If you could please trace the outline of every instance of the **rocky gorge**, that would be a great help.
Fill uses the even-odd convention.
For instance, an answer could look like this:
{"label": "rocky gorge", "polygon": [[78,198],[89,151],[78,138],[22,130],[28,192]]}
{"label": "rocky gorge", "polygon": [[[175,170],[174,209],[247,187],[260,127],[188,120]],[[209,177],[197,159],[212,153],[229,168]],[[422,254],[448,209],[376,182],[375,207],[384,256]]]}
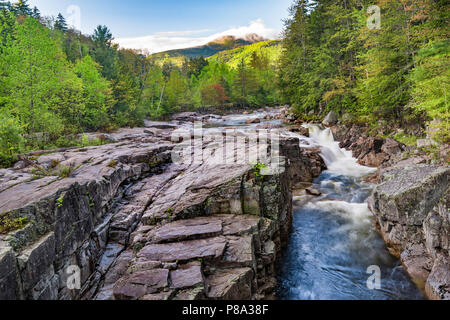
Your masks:
{"label": "rocky gorge", "polygon": [[[0,235],[0,299],[65,300],[169,300],[220,299],[231,300],[274,299],[277,286],[276,267],[290,238],[293,215],[293,191],[308,187],[327,167],[320,147],[303,145],[301,136],[308,135],[308,129],[283,128],[279,140],[279,149],[248,138],[248,132],[281,127],[279,111],[269,111],[252,115],[219,116],[188,113],[174,116],[171,122],[146,122],[146,128],[123,129],[108,135],[109,145],[38,153],[31,159],[17,163],[14,168],[0,170],[0,220],[4,228]],[[394,160],[405,150],[401,144],[391,141],[357,137],[357,130],[334,126],[330,131],[366,165],[380,167],[380,172],[371,180],[380,182],[369,201],[379,230],[393,254],[398,256],[409,273],[432,299],[449,299],[449,272],[448,249],[449,230],[448,195],[448,167],[428,165],[415,160],[404,162]],[[190,137],[196,135],[191,129],[193,121],[203,122],[208,135],[201,142],[201,150],[214,150],[218,138],[227,140],[226,127],[234,131],[232,147],[223,156],[224,163],[214,162],[214,152],[203,152],[203,161],[183,164],[172,161],[181,140],[173,133],[181,128]],[[235,160],[241,155],[251,158],[253,153],[268,154],[284,165],[284,170],[261,173],[266,167]],[[310,188],[309,198],[318,191]],[[244,138],[245,144],[236,143]]]}

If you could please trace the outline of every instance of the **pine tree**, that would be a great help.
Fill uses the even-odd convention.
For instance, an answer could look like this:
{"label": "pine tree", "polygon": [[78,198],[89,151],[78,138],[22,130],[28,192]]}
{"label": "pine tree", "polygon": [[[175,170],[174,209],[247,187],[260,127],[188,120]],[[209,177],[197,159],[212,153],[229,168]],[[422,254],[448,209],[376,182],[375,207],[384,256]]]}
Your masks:
{"label": "pine tree", "polygon": [[16,3],[12,4],[11,9],[16,15],[17,16],[31,16],[32,12],[32,11],[28,3],[28,0],[20,0]]}
{"label": "pine tree", "polygon": [[36,19],[40,19],[41,15],[40,17],[40,12],[38,8],[35,6],[32,11],[32,12],[31,16]]}
{"label": "pine tree", "polygon": [[65,32],[69,29],[68,28],[65,18],[61,15],[63,14],[59,13],[55,22],[54,27],[55,30],[59,30],[63,32]]}
{"label": "pine tree", "polygon": [[99,25],[94,31],[92,38],[96,43],[98,46],[105,47],[110,47],[113,39],[114,39],[111,32],[107,26],[103,26]]}
{"label": "pine tree", "polygon": [[0,1],[0,10],[11,10],[11,3],[8,1]]}

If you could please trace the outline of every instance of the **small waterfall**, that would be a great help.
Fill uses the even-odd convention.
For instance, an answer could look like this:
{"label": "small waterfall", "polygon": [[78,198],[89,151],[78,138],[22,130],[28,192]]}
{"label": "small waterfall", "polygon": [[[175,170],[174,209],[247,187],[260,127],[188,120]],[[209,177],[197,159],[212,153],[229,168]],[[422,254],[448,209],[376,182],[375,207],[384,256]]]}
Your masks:
{"label": "small waterfall", "polygon": [[[372,216],[366,201],[372,190],[373,185],[363,182],[361,178],[377,170],[359,165],[350,151],[340,148],[330,129],[314,125],[306,125],[310,132],[309,138],[293,133],[286,133],[287,135],[298,137],[302,148],[320,148],[322,157],[328,168],[314,182],[314,188],[319,189],[323,195],[298,202],[303,204],[294,208],[293,232],[280,266],[278,295],[279,299],[302,300],[342,299],[346,300],[423,299],[423,295],[411,281],[398,260],[390,255],[382,239],[376,232],[372,223]],[[366,284],[368,277],[368,266],[379,266],[382,273],[381,290],[370,290]]]}
{"label": "small waterfall", "polygon": [[321,155],[324,160],[329,172],[336,174],[357,178],[365,176],[376,171],[378,169],[362,166],[357,163],[357,159],[353,158],[352,152],[339,147],[339,142],[335,140],[331,131],[329,128],[323,129],[317,125],[305,125],[310,131],[310,140],[316,145],[321,147]]}

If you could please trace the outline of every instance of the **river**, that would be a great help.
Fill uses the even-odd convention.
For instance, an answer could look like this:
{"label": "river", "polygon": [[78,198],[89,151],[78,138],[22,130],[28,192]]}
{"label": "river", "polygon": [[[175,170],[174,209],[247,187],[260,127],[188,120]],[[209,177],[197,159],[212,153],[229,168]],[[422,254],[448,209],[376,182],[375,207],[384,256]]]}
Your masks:
{"label": "river", "polygon": [[[389,253],[384,242],[375,229],[372,215],[368,208],[367,201],[373,186],[362,181],[363,177],[375,170],[358,165],[351,152],[340,148],[338,142],[334,141],[331,131],[317,126],[310,126],[310,138],[300,137],[303,145],[321,146],[322,156],[328,168],[314,182],[314,187],[321,191],[322,195],[310,200],[302,205],[305,201],[301,201],[304,196],[296,197],[294,212],[293,230],[289,244],[281,260],[278,274],[279,284],[277,294],[279,299],[292,300],[412,300],[425,298],[411,280],[398,260]],[[371,290],[367,283],[370,277],[375,274],[373,270],[381,271],[380,287]],[[378,269],[368,269],[374,266]]]}
{"label": "river", "polygon": [[[311,124],[309,138],[288,131],[283,134],[299,137],[301,147],[320,147],[322,156],[328,168],[314,182],[313,186],[323,194],[317,198],[300,194],[294,197],[294,213],[293,228],[290,241],[279,264],[277,298],[284,300],[417,300],[424,299],[423,294],[411,280],[399,261],[389,253],[384,242],[375,229],[372,215],[368,207],[367,200],[372,191],[373,185],[363,182],[362,178],[377,170],[359,165],[351,152],[339,147],[339,142],[335,141],[330,130]],[[209,127],[219,127],[254,128],[261,124],[247,124],[247,120],[264,119],[267,114],[272,115],[278,111],[258,112],[247,115],[232,115],[210,120]],[[369,289],[367,283],[374,271],[367,269],[375,266],[380,272],[380,287]],[[261,120],[264,124],[281,125],[281,120]]]}

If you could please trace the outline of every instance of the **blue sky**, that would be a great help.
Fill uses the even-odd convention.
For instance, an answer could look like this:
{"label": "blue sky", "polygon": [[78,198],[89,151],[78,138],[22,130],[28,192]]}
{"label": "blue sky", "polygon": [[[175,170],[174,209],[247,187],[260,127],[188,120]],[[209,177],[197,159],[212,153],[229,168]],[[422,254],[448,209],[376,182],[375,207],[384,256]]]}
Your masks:
{"label": "blue sky", "polygon": [[210,0],[127,0],[29,0],[30,5],[38,7],[43,15],[55,16],[60,12],[66,17],[75,16],[66,11],[72,5],[80,7],[80,23],[81,31],[86,34],[91,34],[96,25],[103,24],[108,26],[119,44],[125,47],[133,47],[141,49],[147,49],[151,52],[202,44],[218,36],[229,34],[240,36],[245,33],[257,32],[268,38],[277,38],[282,29],[282,20],[288,17],[288,8],[294,0],[222,0],[218,1]]}

